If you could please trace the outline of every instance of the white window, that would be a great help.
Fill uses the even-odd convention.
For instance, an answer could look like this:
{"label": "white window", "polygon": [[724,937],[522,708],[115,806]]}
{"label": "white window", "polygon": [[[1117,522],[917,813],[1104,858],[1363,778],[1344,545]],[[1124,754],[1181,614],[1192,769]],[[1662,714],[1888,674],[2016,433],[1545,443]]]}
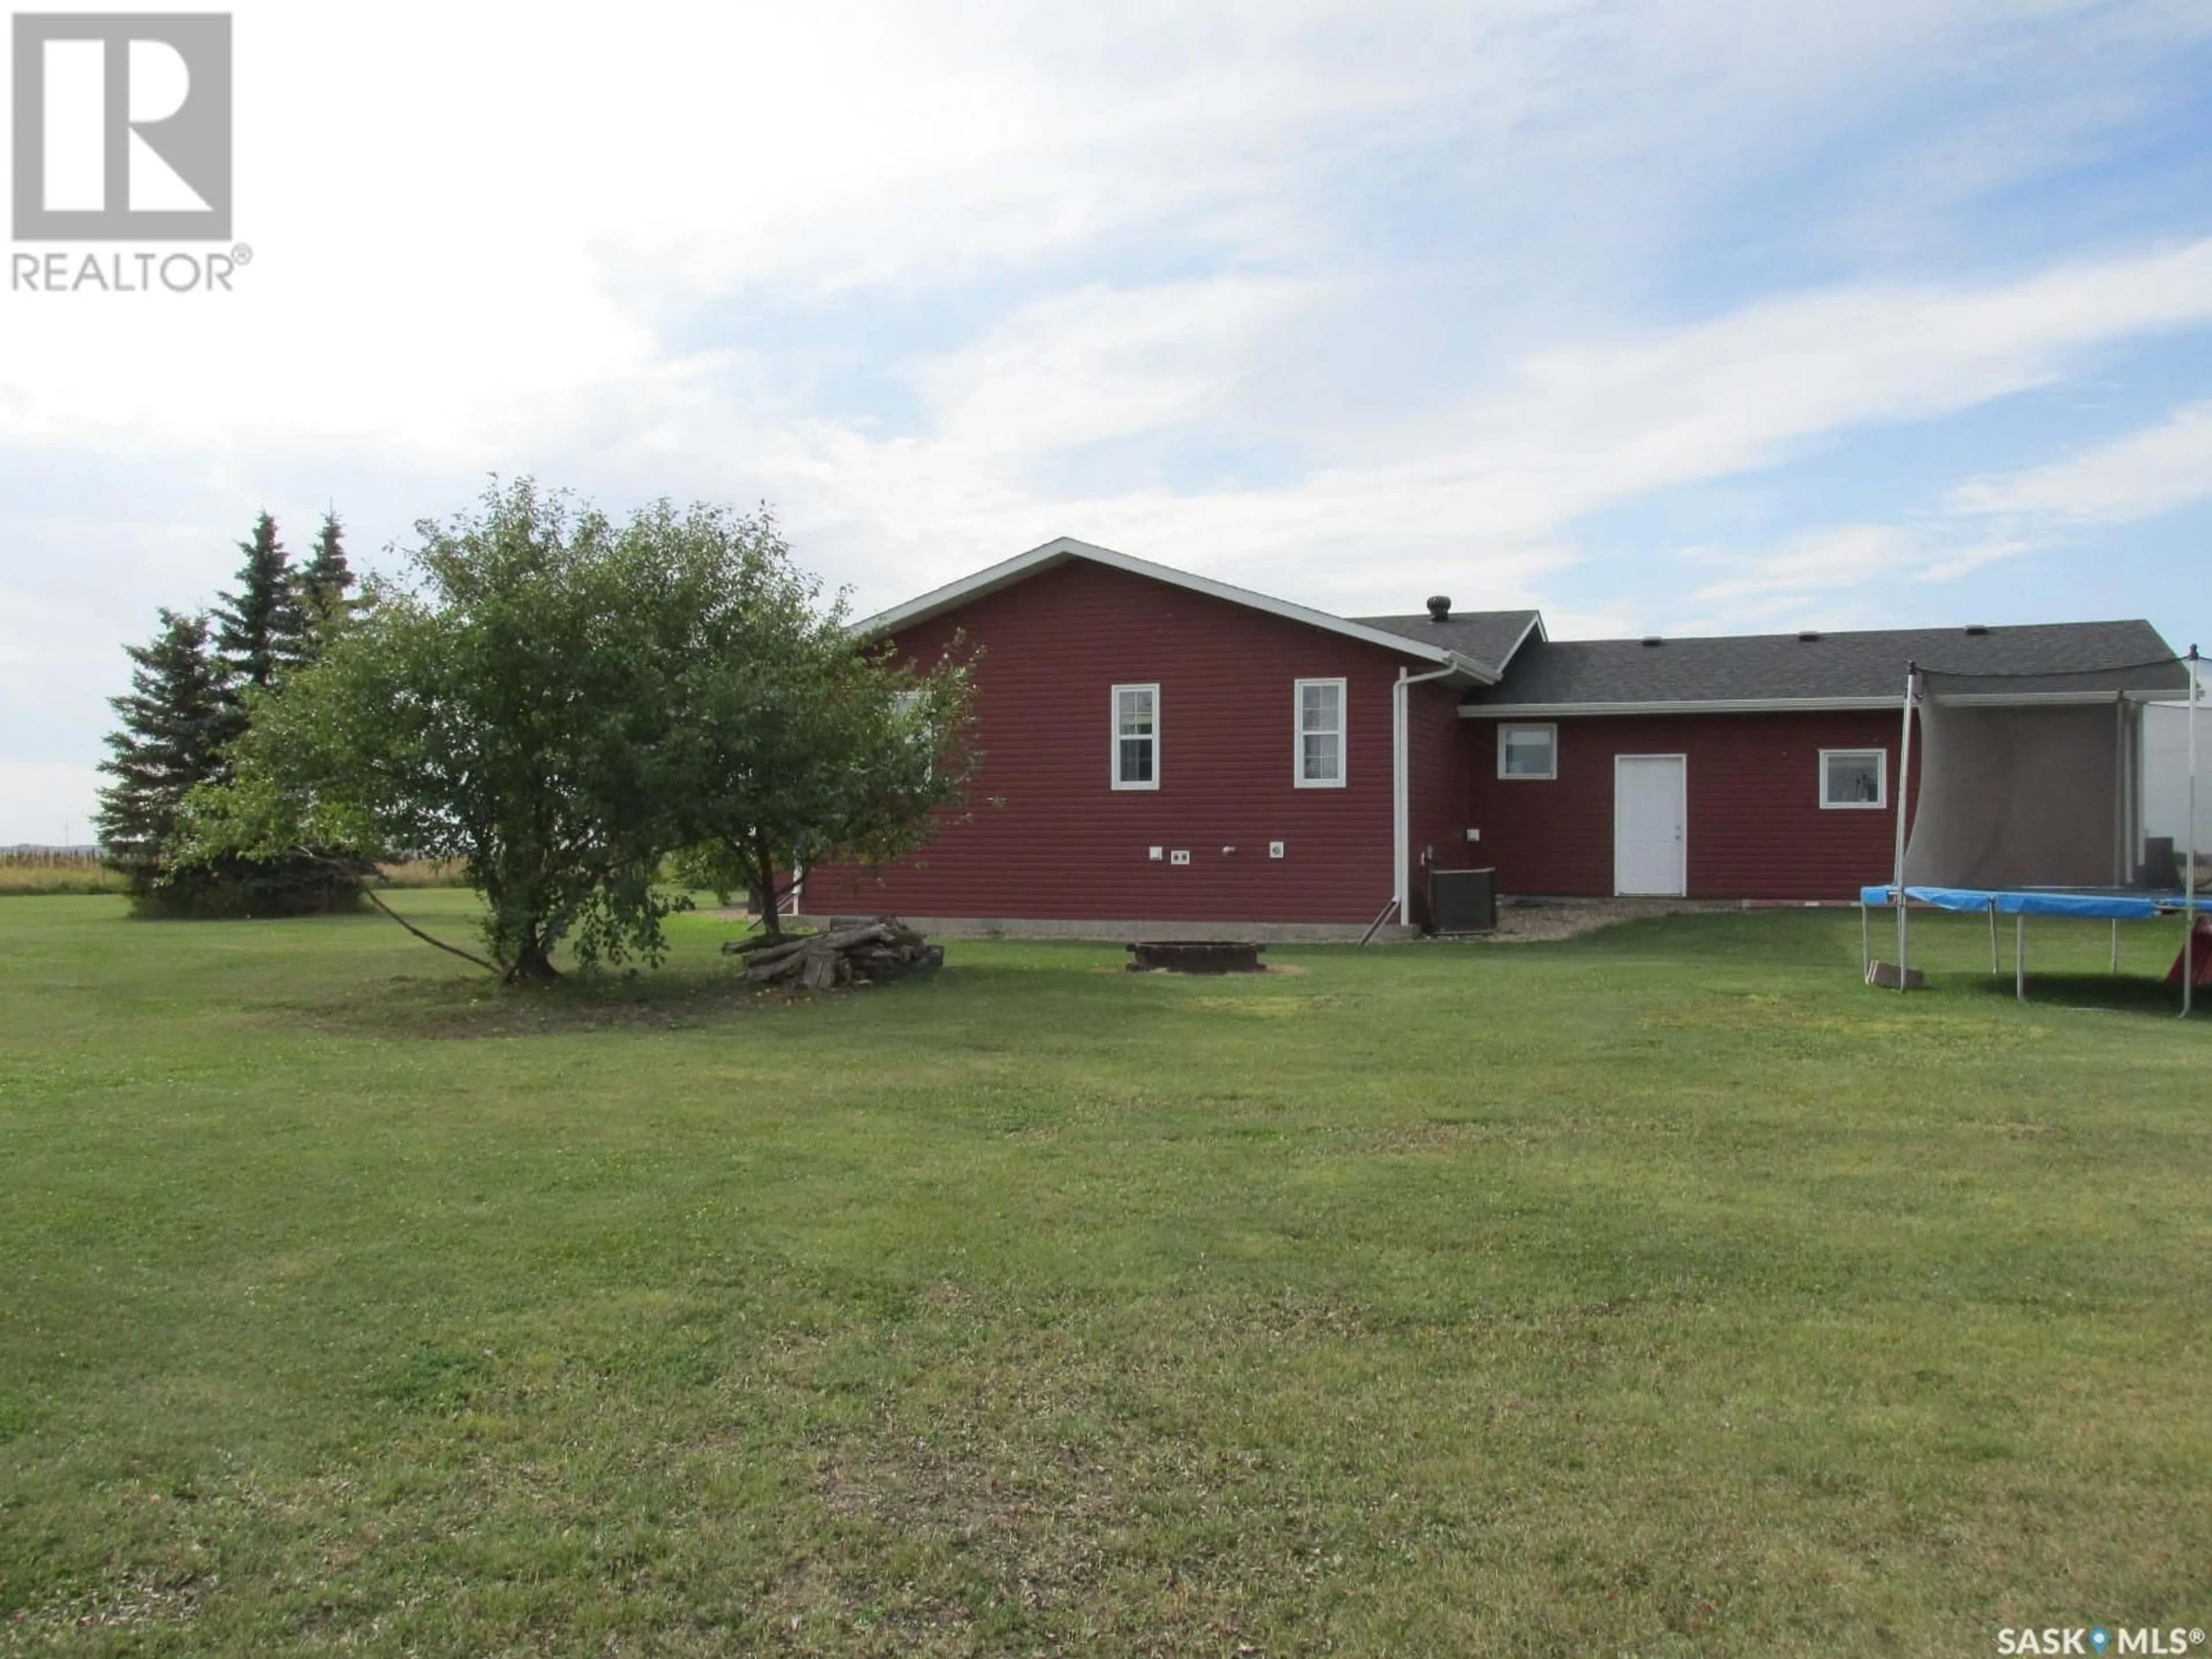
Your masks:
{"label": "white window", "polygon": [[1820,805],[1823,809],[1881,809],[1886,805],[1887,750],[1824,750],[1820,751]]}
{"label": "white window", "polygon": [[1556,726],[1550,724],[1535,725],[1504,725],[1498,730],[1498,775],[1502,779],[1523,780],[1549,780],[1556,778]]}
{"label": "white window", "polygon": [[1344,679],[1302,679],[1294,683],[1297,715],[1296,785],[1300,787],[1344,787],[1346,783],[1346,744],[1345,724],[1346,683]]}
{"label": "white window", "polygon": [[1112,689],[1113,716],[1112,787],[1116,789],[1157,789],[1159,786],[1159,686],[1156,684],[1116,685]]}
{"label": "white window", "polygon": [[934,778],[934,734],[916,719],[924,704],[924,693],[918,689],[904,689],[894,692],[892,699],[895,714],[902,722],[914,721],[915,728],[909,735],[909,740],[915,747],[932,751],[927,764],[928,776]]}

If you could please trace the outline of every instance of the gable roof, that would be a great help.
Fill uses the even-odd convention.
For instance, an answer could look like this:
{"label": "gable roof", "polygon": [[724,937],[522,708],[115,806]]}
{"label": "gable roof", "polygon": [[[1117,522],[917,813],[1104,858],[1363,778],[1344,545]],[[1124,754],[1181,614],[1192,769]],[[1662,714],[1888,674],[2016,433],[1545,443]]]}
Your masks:
{"label": "gable roof", "polygon": [[1473,659],[1492,665],[1502,673],[1524,642],[1548,638],[1539,611],[1531,609],[1494,611],[1453,611],[1441,623],[1430,615],[1355,617],[1362,625],[1418,641],[1447,647]]}
{"label": "gable roof", "polygon": [[1426,663],[1445,667],[1478,684],[1495,682],[1504,662],[1464,653],[1452,638],[1425,640],[1370,623],[1348,619],[1064,536],[852,624],[850,631],[864,639],[889,634],[1068,562],[1084,561],[1160,582],[1370,644]]}
{"label": "gable roof", "polygon": [[1500,681],[1462,698],[1465,713],[1574,714],[1806,708],[1894,708],[1899,703],[1909,663],[1930,674],[1968,677],[1944,683],[1943,692],[1996,698],[2185,690],[2187,672],[2147,620],[1991,627],[1984,630],[1927,629],[1697,638],[1569,641],[1534,641],[1516,654]]}

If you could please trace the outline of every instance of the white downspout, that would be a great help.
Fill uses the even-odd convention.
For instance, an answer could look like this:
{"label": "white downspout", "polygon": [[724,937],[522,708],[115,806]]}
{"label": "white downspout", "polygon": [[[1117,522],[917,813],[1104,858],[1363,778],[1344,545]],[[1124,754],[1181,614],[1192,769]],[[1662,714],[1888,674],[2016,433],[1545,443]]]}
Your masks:
{"label": "white downspout", "polygon": [[1409,675],[1402,666],[1393,689],[1394,901],[1400,926],[1410,923],[1410,811],[1409,686],[1450,676],[1462,671],[1455,663],[1421,675]]}
{"label": "white downspout", "polygon": [[1898,990],[1901,994],[1906,990],[1909,923],[1905,867],[1908,841],[1907,808],[1910,799],[1912,726],[1917,678],[1917,664],[1909,661],[1904,700],[1899,760],[1896,783],[1893,892],[1895,900],[1898,942]]}
{"label": "white downspout", "polygon": [[2192,1010],[2194,986],[2197,964],[2196,932],[2199,907],[2197,882],[2197,714],[2201,695],[2201,673],[2198,647],[2192,642],[2186,659],[2189,674],[2188,710],[2185,737],[2188,757],[2185,827],[2187,843],[2185,868],[2184,944],[2182,956],[2182,1018],[2186,1019]]}

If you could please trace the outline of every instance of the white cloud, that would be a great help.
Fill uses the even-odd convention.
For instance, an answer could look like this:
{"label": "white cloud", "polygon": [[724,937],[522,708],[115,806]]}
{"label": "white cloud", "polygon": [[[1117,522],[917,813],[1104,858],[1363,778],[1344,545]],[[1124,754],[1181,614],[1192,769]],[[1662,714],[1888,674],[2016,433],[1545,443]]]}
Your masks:
{"label": "white cloud", "polygon": [[[1928,419],[2084,374],[2126,342],[2212,322],[2212,240],[2062,258],[2012,246],[1894,279],[1867,252],[1963,222],[1961,204],[2063,160],[2157,101],[2156,79],[2212,21],[2201,7],[2109,6],[2101,0],[1873,0],[1847,7],[1744,7],[1732,0],[1267,6],[1168,0],[1111,8],[639,3],[620,15],[398,0],[365,19],[328,8],[238,0],[240,231],[258,254],[228,297],[0,296],[0,467],[82,480],[5,507],[0,739],[89,753],[121,675],[117,641],[148,633],[155,603],[200,603],[228,573],[231,542],[266,499],[298,538],[334,495],[365,552],[501,471],[571,482],[617,507],[653,494],[776,503],[806,560],[877,605],[1065,532],[1346,610],[1405,610],[1442,586],[1472,605],[1543,599],[1577,559],[1579,521],[1665,489],[1770,468],[1865,428]],[[2027,537],[1918,526],[1850,532],[1827,565],[1796,546],[1705,573],[1735,613],[1854,590],[1816,579],[1947,578]],[[1657,587],[1674,574],[1656,555],[1610,586]],[[1635,605],[1593,593],[1582,614],[1609,627]]]}
{"label": "white cloud", "polygon": [[1944,502],[1952,512],[1967,514],[2045,516],[2063,520],[2125,523],[2155,517],[2212,495],[2212,402],[2198,402],[2177,410],[2164,422],[2057,462],[1973,480],[1948,493]]}
{"label": "white cloud", "polygon": [[1795,604],[1808,592],[1856,587],[1864,582],[1896,573],[1914,557],[1914,538],[1896,526],[1870,524],[1838,526],[1794,539],[1781,550],[1734,562],[1729,576],[1700,586],[1690,596],[1693,601],[1725,605],[1747,600],[1775,600]]}
{"label": "white cloud", "polygon": [[1316,297],[1314,284],[1285,279],[1231,276],[1127,290],[1093,286],[1024,307],[970,347],[923,361],[913,375],[928,412],[934,442],[981,464],[1001,459],[1018,465],[1086,443],[1129,438],[1212,417],[1237,416],[1241,379],[1304,321]]}
{"label": "white cloud", "polygon": [[1935,552],[1933,560],[1911,574],[1913,580],[1926,582],[1950,581],[2036,550],[2041,544],[2025,538],[1978,541]]}
{"label": "white cloud", "polygon": [[1957,526],[1938,520],[1907,525],[1870,523],[1834,525],[1793,537],[1771,550],[1732,556],[1700,549],[1686,563],[1718,574],[1688,593],[1688,603],[1705,608],[1694,624],[1676,621],[1673,632],[1704,632],[1789,625],[1844,626],[1869,611],[1868,597],[1886,585],[1945,583],[2033,550],[2038,544],[2021,538],[1993,539],[1961,535]]}
{"label": "white cloud", "polygon": [[[847,427],[816,422],[782,438],[809,481],[792,505],[794,525],[832,513],[878,545],[899,550],[860,575],[866,603],[888,603],[988,559],[1066,531],[1323,604],[1402,609],[1442,579],[1509,605],[1532,595],[1543,575],[1574,559],[1571,526],[1581,518],[1658,489],[1744,473],[1856,428],[1929,419],[2077,373],[2098,351],[2150,331],[2212,321],[2212,241],[2072,266],[2008,283],[1817,292],[1764,302],[1707,322],[1531,354],[1500,385],[1448,414],[1376,422],[1291,482],[1181,493],[1157,482],[1103,495],[1052,489],[1036,473],[1071,444],[1138,436],[1204,413],[1218,430],[1265,426],[1249,386],[1270,356],[1295,349],[1311,290],[1239,284],[1083,295],[1079,302],[1029,311],[982,348],[931,364],[924,378],[937,419],[922,435],[879,439]],[[1869,541],[1784,555],[1785,565],[1766,577],[1739,577],[1769,594],[1800,586],[1785,561],[1830,587],[1904,568],[1963,572],[2021,550],[2017,538],[1955,538],[1878,559]]]}

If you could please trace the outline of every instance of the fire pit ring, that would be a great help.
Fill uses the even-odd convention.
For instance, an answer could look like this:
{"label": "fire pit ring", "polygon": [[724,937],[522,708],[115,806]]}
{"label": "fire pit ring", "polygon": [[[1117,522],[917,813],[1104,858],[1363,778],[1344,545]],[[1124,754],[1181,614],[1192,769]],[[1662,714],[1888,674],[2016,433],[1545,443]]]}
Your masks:
{"label": "fire pit ring", "polygon": [[1195,974],[1257,973],[1267,971],[1260,956],[1266,947],[1261,944],[1244,941],[1176,939],[1133,942],[1126,946],[1133,957],[1127,967],[1133,972],[1163,970],[1174,973]]}

